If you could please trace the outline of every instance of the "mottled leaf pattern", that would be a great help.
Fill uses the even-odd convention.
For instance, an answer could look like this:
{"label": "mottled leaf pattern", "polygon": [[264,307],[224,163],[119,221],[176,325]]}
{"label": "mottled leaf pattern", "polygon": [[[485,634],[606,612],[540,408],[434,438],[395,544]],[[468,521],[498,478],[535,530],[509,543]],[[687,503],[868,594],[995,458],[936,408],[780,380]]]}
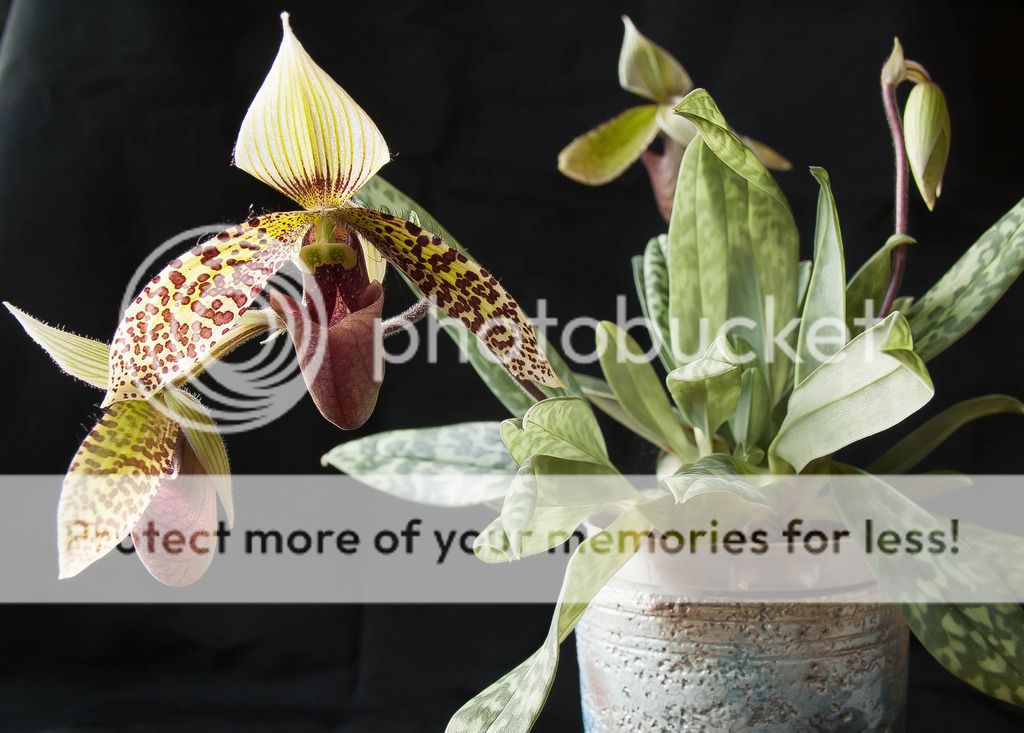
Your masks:
{"label": "mottled leaf pattern", "polygon": [[[881,586],[895,596],[910,589],[930,602],[901,604],[900,608],[911,629],[932,656],[954,675],[990,696],[1020,705],[1024,703],[1024,649],[1020,642],[1024,637],[1024,612],[1018,604],[970,604],[945,602],[946,598],[967,598],[978,588],[996,589],[1002,585],[1002,579],[986,561],[965,542],[959,542],[955,564],[945,557],[926,553],[905,556],[898,562],[879,561],[877,553],[865,555]],[[884,482],[857,470],[863,479],[852,486],[834,488],[831,494],[843,522],[863,547],[864,519],[884,517],[888,527],[903,534],[912,529],[928,532],[929,528],[947,525],[945,521],[932,516],[906,496]]]}
{"label": "mottled leaf pattern", "polygon": [[909,325],[901,314],[893,313],[883,321],[854,339],[795,388],[789,399],[786,416],[770,448],[769,455],[775,469],[782,472],[785,467],[774,464],[777,457],[782,459],[799,472],[813,459],[828,455],[858,440],[896,425],[927,403],[935,391],[924,364],[914,351]]}
{"label": "mottled leaf pattern", "polygon": [[338,207],[349,198],[390,159],[389,148],[372,120],[340,86],[314,62],[292,33],[286,12],[282,15],[283,37],[277,57],[242,122],[234,152],[234,164],[310,210]]}
{"label": "mottled leaf pattern", "polygon": [[798,385],[823,362],[846,345],[846,336],[843,332],[846,323],[845,300],[846,282],[844,253],[838,215],[827,172],[823,168],[812,167],[811,171],[820,186],[814,244],[814,258],[799,328],[797,352],[798,360],[795,369],[795,383]]}
{"label": "mottled leaf pattern", "polygon": [[675,107],[676,112],[687,118],[697,127],[706,143],[724,163],[746,180],[777,201],[779,205],[788,209],[788,205],[781,191],[770,174],[751,149],[733,132],[709,93],[703,89],[696,89]]}
{"label": "mottled leaf pattern", "polygon": [[7,302],[3,303],[32,339],[43,348],[64,372],[97,388],[106,390],[109,377],[109,347],[102,342],[79,336],[46,324]]}
{"label": "mottled leaf pattern", "polygon": [[740,395],[736,408],[730,421],[730,429],[737,445],[749,449],[762,448],[769,432],[771,412],[771,400],[763,374],[758,368],[747,368],[742,371]]}
{"label": "mottled leaf pattern", "polygon": [[581,374],[575,374],[576,378],[581,385],[585,398],[593,405],[607,415],[649,442],[663,450],[670,450],[665,439],[636,419],[622,407],[611,388],[605,380],[587,375]]}
{"label": "mottled leaf pattern", "polygon": [[386,259],[409,277],[423,295],[430,297],[446,314],[461,321],[466,328],[483,340],[489,349],[515,378],[555,387],[562,386],[539,348],[533,327],[517,303],[504,289],[493,275],[431,233],[403,219],[360,207],[345,207],[339,211],[347,223],[370,241]]}
{"label": "mottled leaf pattern", "polygon": [[798,233],[785,197],[755,154],[733,133],[707,93],[697,89],[675,108],[700,130],[702,141],[691,144],[684,155],[669,232],[669,260],[671,274],[670,313],[680,338],[674,344],[677,357],[696,358],[709,344],[701,344],[700,318],[705,318],[709,341],[727,318],[742,317],[755,323],[744,335],[767,370],[766,378],[774,404],[781,400],[789,388],[793,362],[779,350],[769,353],[763,335],[769,322],[786,324],[797,315]]}
{"label": "mottled leaf pattern", "polygon": [[440,506],[463,506],[477,504],[503,497],[518,468],[502,442],[497,422],[471,422],[432,428],[389,431],[341,444],[322,457],[322,465],[330,465],[377,489],[411,501]]}
{"label": "mottled leaf pattern", "polygon": [[1006,603],[980,605],[930,604],[902,604],[900,608],[913,633],[932,656],[953,674],[977,689],[998,699],[1018,705],[1024,705],[1024,657],[1019,650],[1024,634],[1024,616],[1019,605]]}
{"label": "mottled leaf pattern", "polygon": [[741,391],[741,369],[737,356],[732,350],[725,339],[719,338],[708,350],[704,356],[676,369],[669,373],[666,382],[669,391],[684,417],[695,429],[700,431],[705,441],[705,453],[709,452],[711,441],[717,430],[736,411]]}
{"label": "mottled leaf pattern", "polygon": [[236,326],[256,295],[262,291],[268,281],[287,260],[313,220],[313,215],[302,211],[257,216],[202,243],[169,264],[146,285],[127,310],[114,336],[111,348],[110,383],[105,405],[121,400],[147,399],[164,386],[177,380],[203,361]]}
{"label": "mottled leaf pattern", "polygon": [[527,411],[522,419],[506,420],[501,425],[501,436],[513,459],[521,466],[538,454],[610,466],[604,439],[599,426],[588,404],[580,398],[551,398],[536,404]]}
{"label": "mottled leaf pattern", "polygon": [[[846,289],[846,300],[847,326],[853,336],[862,332],[867,324],[865,320],[870,312],[871,318],[877,318],[891,277],[891,261],[893,250],[897,247],[916,243],[914,239],[906,235],[895,234],[891,236],[885,243],[851,278]],[[894,303],[893,310],[902,310]]]}
{"label": "mottled leaf pattern", "polygon": [[668,237],[664,234],[649,240],[642,257],[634,257],[634,272],[637,292],[652,336],[658,346],[659,354],[666,369],[670,370],[676,366],[671,347],[671,332],[669,326],[669,303],[670,281],[668,267]]}
{"label": "mottled leaf pattern", "polygon": [[631,108],[592,130],[577,137],[562,150],[558,157],[558,169],[569,178],[588,185],[600,185],[615,179],[640,157],[657,135],[659,128],[657,118],[658,106],[651,104]]}
{"label": "mottled leaf pattern", "polygon": [[[620,515],[605,531],[581,544],[570,560],[561,592],[547,636],[541,648],[525,661],[467,703],[453,716],[446,729],[446,733],[525,733],[532,728],[548,696],[558,661],[559,646],[572,630],[593,597],[637,550],[650,525],[636,510],[629,510]],[[611,552],[594,549],[609,546],[620,548]]]}
{"label": "mottled leaf pattern", "polygon": [[870,472],[876,474],[900,474],[910,471],[963,425],[983,417],[999,414],[1013,414],[1024,415],[1024,403],[1017,399],[1006,395],[989,395],[962,401],[944,410],[907,435],[889,449],[868,468]]}
{"label": "mottled leaf pattern", "polygon": [[635,420],[651,432],[661,437],[661,442],[677,455],[690,461],[696,458],[696,452],[685,432],[681,422],[674,412],[662,383],[652,366],[643,357],[643,352],[637,343],[627,333],[611,322],[601,322],[597,331],[600,364],[606,379],[620,405]]}
{"label": "mottled leaf pattern", "polygon": [[522,548],[522,531],[529,526],[533,518],[537,503],[537,482],[532,464],[528,460],[519,469],[512,481],[502,507],[500,517],[501,523],[508,540],[508,545],[513,557],[518,557]]}
{"label": "mottled leaf pattern", "polygon": [[161,481],[176,470],[175,454],[179,432],[177,424],[148,402],[132,400],[118,403],[110,407],[86,437],[72,461],[65,479],[58,509],[58,547],[61,578],[72,577],[111,550],[129,534],[160,487]]}
{"label": "mottled leaf pattern", "polygon": [[1022,200],[989,229],[926,294],[915,303],[908,314],[914,335],[917,353],[926,361],[932,359],[954,343],[977,323],[1002,296],[1024,269],[1024,200]]}

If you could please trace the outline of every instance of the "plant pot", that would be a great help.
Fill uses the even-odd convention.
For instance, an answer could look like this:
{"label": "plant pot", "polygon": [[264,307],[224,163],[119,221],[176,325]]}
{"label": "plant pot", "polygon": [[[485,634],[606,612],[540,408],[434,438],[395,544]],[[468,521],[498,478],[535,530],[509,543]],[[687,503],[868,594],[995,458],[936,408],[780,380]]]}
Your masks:
{"label": "plant pot", "polygon": [[[871,580],[837,588],[811,590],[796,602],[745,602],[734,581],[739,574],[714,571],[714,577],[680,577],[679,569],[695,565],[692,560],[644,550],[630,560],[593,601],[576,628],[584,725],[587,733],[696,732],[750,731],[759,733],[901,731],[905,725],[908,633],[897,606],[872,602],[880,596]],[[708,588],[729,574],[732,588]]]}

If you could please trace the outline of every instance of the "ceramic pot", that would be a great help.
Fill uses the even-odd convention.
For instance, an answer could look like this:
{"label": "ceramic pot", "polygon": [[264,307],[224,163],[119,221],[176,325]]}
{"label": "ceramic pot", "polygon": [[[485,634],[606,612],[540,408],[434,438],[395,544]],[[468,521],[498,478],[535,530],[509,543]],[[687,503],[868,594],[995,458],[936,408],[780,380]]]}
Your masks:
{"label": "ceramic pot", "polygon": [[908,631],[896,606],[875,602],[880,596],[871,579],[837,588],[812,589],[793,602],[746,602],[731,573],[728,587],[710,588],[715,578],[689,578],[678,571],[686,558],[664,558],[646,549],[630,560],[593,601],[576,628],[584,724],[587,733],[703,732],[716,733],[747,731],[761,733],[903,731],[905,724]]}

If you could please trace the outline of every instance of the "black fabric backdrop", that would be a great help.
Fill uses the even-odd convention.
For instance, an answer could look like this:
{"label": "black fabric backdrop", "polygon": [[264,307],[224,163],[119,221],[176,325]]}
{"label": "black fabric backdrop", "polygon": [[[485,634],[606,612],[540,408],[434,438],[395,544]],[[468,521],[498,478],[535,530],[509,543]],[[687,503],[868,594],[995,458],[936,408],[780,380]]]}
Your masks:
{"label": "black fabric backdrop", "polygon": [[[780,179],[803,231],[805,256],[818,191],[805,166],[822,165],[831,173],[850,259],[857,265],[889,234],[892,214],[890,148],[879,101],[876,76],[896,34],[943,86],[952,106],[953,146],[943,198],[932,216],[914,202],[911,227],[921,244],[911,252],[906,292],[919,294],[991,223],[1024,194],[1019,126],[1022,115],[1024,12],[1017,3],[853,3],[828,7],[793,2],[667,3],[294,2],[291,23],[308,50],[372,115],[399,157],[385,171],[390,180],[422,202],[527,304],[546,296],[552,315],[614,318],[615,294],[632,292],[628,258],[662,227],[639,168],[603,189],[588,189],[561,177],[554,166],[558,150],[572,137],[636,101],[616,87],[621,12],[682,59],[697,83],[710,89],[734,126],[774,145],[796,165]],[[152,246],[187,228],[282,205],[276,193],[227,164],[236,130],[278,47],[280,3],[208,4],[15,0],[0,49],[0,295],[40,317],[99,338],[112,333],[122,284]],[[0,730],[244,730],[436,731],[463,701],[534,650],[547,626],[548,608],[386,607],[19,607],[0,609]],[[97,394],[61,375],[8,317],[3,316],[3,472],[60,473],[98,413]],[[414,364],[391,368],[376,414],[361,432],[504,416],[500,405],[448,349],[440,365]],[[1019,323],[1024,287],[1018,285],[973,333],[931,365],[938,392],[922,418],[959,399],[990,392],[1021,393]],[[317,472],[321,453],[343,439],[305,400],[276,424],[227,441],[236,472]],[[910,730],[1022,729],[1021,713],[975,695],[915,649],[911,681]],[[927,467],[983,472],[1022,472],[1020,421],[996,417],[962,430]],[[574,656],[570,642],[539,731],[579,730]],[[639,469],[653,457],[642,446],[610,428],[618,460]],[[387,299],[390,311],[409,305],[412,297],[394,282]],[[864,457],[888,439],[883,436],[850,452]],[[52,542],[49,528],[40,527],[39,542]]]}

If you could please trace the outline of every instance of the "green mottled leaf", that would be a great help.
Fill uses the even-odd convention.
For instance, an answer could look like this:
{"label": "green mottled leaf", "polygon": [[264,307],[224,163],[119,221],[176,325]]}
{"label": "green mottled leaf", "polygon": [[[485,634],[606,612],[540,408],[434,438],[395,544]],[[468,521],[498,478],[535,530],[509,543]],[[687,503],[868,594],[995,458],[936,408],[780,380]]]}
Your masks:
{"label": "green mottled leaf", "polygon": [[762,372],[756,368],[747,368],[742,371],[740,393],[738,403],[730,421],[730,429],[736,445],[748,449],[763,448],[768,435],[771,415],[770,395]]}
{"label": "green mottled leaf", "polygon": [[696,459],[696,453],[685,432],[680,421],[673,411],[667,395],[657,374],[645,357],[644,353],[630,336],[613,323],[605,321],[599,325],[596,332],[600,363],[607,380],[622,408],[635,420],[651,432],[663,437],[664,441],[672,452],[687,460]]}
{"label": "green mottled leaf", "polygon": [[788,203],[772,177],[751,149],[733,132],[709,93],[703,89],[696,89],[675,106],[675,111],[691,121],[698,129],[709,148],[729,167],[747,181],[775,200],[781,206],[788,210]]}
{"label": "green mottled leaf", "polygon": [[618,69],[620,86],[625,90],[658,102],[667,102],[688,92],[693,88],[691,79],[680,63],[670,54],[660,46],[651,41],[638,31],[628,16],[623,16],[624,36],[620,53]]}
{"label": "green mottled leaf", "polygon": [[1024,403],[1017,399],[1006,395],[989,395],[963,401],[946,409],[923,424],[893,446],[869,467],[870,472],[876,474],[901,474],[911,470],[963,425],[983,417],[999,414],[1015,414],[1024,415]]}
{"label": "green mottled leaf", "polygon": [[764,489],[760,470],[732,456],[720,454],[712,454],[682,468],[674,474],[662,480],[659,485],[666,493],[639,503],[637,507],[662,534],[683,533],[687,527],[702,526],[713,519],[723,526],[746,526],[757,517],[777,514],[779,510],[778,492]]}
{"label": "green mottled leaf", "polygon": [[741,394],[741,369],[738,357],[725,340],[720,338],[708,350],[704,356],[670,372],[667,378],[668,389],[684,417],[695,429],[697,440],[703,454],[711,453],[712,440],[719,427],[735,412]]}
{"label": "green mottled leaf", "polygon": [[914,335],[917,352],[926,362],[938,355],[972,328],[1002,296],[1024,269],[1024,200],[1022,200],[986,232],[928,292],[915,303],[908,314]]}
{"label": "green mottled leaf", "polygon": [[651,335],[657,345],[662,362],[667,371],[675,367],[671,346],[671,335],[669,327],[669,297],[670,281],[667,256],[668,244],[668,236],[663,234],[651,239],[646,246],[643,256],[633,258],[636,286],[644,315],[648,322]]}
{"label": "green mottled leaf", "polygon": [[607,183],[622,174],[647,148],[658,134],[657,105],[649,104],[631,108],[592,130],[576,138],[561,151],[558,157],[558,168],[563,174],[581,183],[595,185]]}
{"label": "green mottled leaf", "polygon": [[106,390],[108,386],[109,368],[109,348],[107,344],[91,339],[79,336],[46,324],[33,317],[9,303],[3,303],[31,338],[44,349],[64,372],[102,390]]}
{"label": "green mottled leaf", "polygon": [[845,286],[846,282],[843,246],[838,215],[827,172],[823,168],[812,167],[811,172],[820,185],[815,233],[813,264],[799,329],[797,351],[798,359],[795,369],[795,382],[798,386],[811,373],[846,344]]}
{"label": "green mottled leaf", "polygon": [[[1018,604],[973,604],[943,600],[970,597],[979,588],[993,589],[1002,586],[1002,581],[983,558],[967,544],[960,542],[955,564],[943,556],[925,553],[902,557],[899,562],[880,560],[878,552],[865,555],[881,586],[895,597],[911,588],[928,599],[929,603],[903,603],[900,608],[911,630],[933,657],[953,674],[986,694],[1019,705],[1024,704],[1024,649],[1019,642],[1024,636],[1024,612]],[[847,490],[832,490],[831,495],[845,525],[863,547],[865,519],[885,518],[886,526],[901,534],[914,530],[927,534],[930,528],[948,526],[948,522],[938,520],[895,489],[877,478],[859,472],[863,480]]]}
{"label": "green mottled leaf", "polygon": [[855,338],[796,387],[789,398],[787,414],[769,450],[769,458],[773,466],[783,470],[776,459],[782,459],[799,472],[812,460],[829,454],[856,441],[897,424],[926,404],[935,391],[923,361],[914,353],[909,324],[901,314],[893,313],[880,323]]}
{"label": "green mottled leaf", "polygon": [[691,358],[700,352],[700,318],[706,318],[709,337],[713,338],[726,318],[745,318],[753,321],[747,340],[755,349],[762,364],[770,364],[766,378],[774,404],[784,397],[791,383],[792,361],[765,336],[769,320],[777,330],[797,316],[798,234],[788,203],[764,165],[730,128],[707,91],[696,89],[674,108],[697,126],[704,143],[688,146],[681,166],[676,200],[669,231],[669,259],[671,276],[670,315],[678,327],[679,339],[672,344],[679,357],[680,350]]}
{"label": "green mottled leaf", "polygon": [[797,300],[798,308],[802,308],[805,302],[807,293],[809,287],[812,268],[812,262],[809,260],[802,260],[798,263],[797,280]]}
{"label": "green mottled leaf", "polygon": [[520,465],[539,455],[553,456],[569,460],[589,462],[601,465],[610,465],[603,436],[593,413],[585,400],[578,398],[565,397],[547,399],[532,406],[521,419],[507,420],[501,423],[501,436],[512,458]]}
{"label": "green mottled leaf", "polygon": [[[723,166],[703,142],[696,142],[687,147],[682,160],[668,232],[668,245],[670,273],[670,317],[678,330],[671,342],[675,363],[683,363],[699,356],[707,347],[704,338],[713,338],[728,316],[729,240],[729,210],[723,179]],[[702,333],[702,319],[707,323]]]}
{"label": "green mottled leaf", "polygon": [[669,449],[665,439],[645,426],[634,418],[622,407],[611,388],[605,380],[588,375],[576,374],[576,378],[581,385],[587,400],[607,415],[649,442],[663,450]]}
{"label": "green mottled leaf", "polygon": [[321,464],[332,466],[377,489],[410,501],[439,506],[464,506],[482,503],[503,497],[518,468],[502,442],[498,422],[470,422],[439,427],[390,431],[343,443],[322,457]]}
{"label": "green mottled leaf", "polygon": [[537,484],[532,464],[527,460],[519,469],[510,486],[501,510],[500,518],[513,556],[518,557],[522,546],[522,530],[529,526],[533,518],[537,502]]}
{"label": "green mottled leaf", "polygon": [[[885,243],[851,278],[846,288],[846,311],[847,325],[851,334],[856,335],[864,330],[867,318],[877,318],[891,278],[891,262],[893,250],[898,246],[916,244],[915,240],[907,235],[893,234]],[[900,310],[894,304],[893,310]]]}
{"label": "green mottled leaf", "polygon": [[[549,694],[558,660],[559,646],[572,630],[593,597],[639,548],[650,527],[649,523],[634,509],[620,515],[607,529],[582,543],[570,560],[549,631],[541,648],[525,661],[464,705],[451,719],[446,729],[446,733],[525,733],[532,728]],[[607,551],[609,546],[618,550]]]}
{"label": "green mottled leaf", "polygon": [[951,123],[945,98],[938,84],[928,81],[916,84],[908,97],[903,120],[904,134],[909,165],[919,191],[929,210],[933,209],[942,189],[942,181],[950,149],[951,133]]}
{"label": "green mottled leaf", "polygon": [[537,555],[568,542],[581,525],[595,511],[592,506],[572,505],[566,506],[536,507],[528,528],[519,531],[516,538],[517,546],[514,551],[509,539],[509,533],[499,516],[479,534],[474,543],[474,553],[480,561],[490,564],[506,563]]}
{"label": "green mottled leaf", "polygon": [[524,464],[513,483],[500,515],[474,541],[474,551],[478,558],[487,563],[505,563],[544,552],[569,540],[583,522],[604,507],[635,504],[639,497],[637,490],[610,466],[543,455],[537,455]]}

